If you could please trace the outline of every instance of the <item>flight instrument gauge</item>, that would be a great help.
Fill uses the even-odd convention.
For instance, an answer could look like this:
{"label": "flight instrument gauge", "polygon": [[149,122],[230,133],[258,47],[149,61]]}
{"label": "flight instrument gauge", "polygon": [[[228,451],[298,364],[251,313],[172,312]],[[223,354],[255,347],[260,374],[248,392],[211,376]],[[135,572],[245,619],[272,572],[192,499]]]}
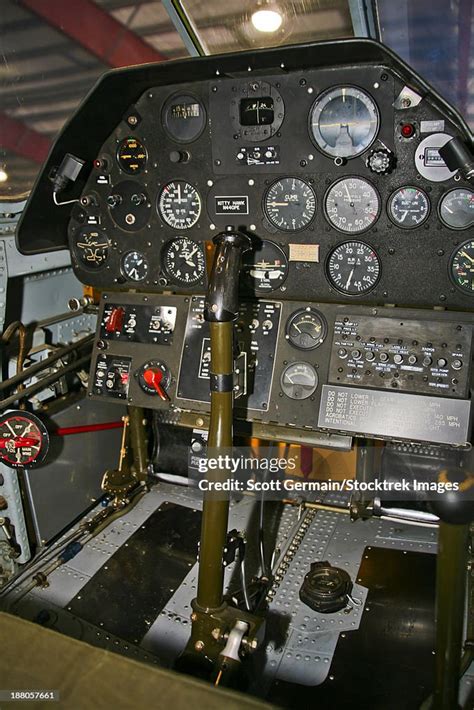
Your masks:
{"label": "flight instrument gauge", "polygon": [[201,211],[201,199],[197,190],[190,184],[184,181],[173,181],[164,186],[158,198],[158,210],[161,217],[171,228],[184,230],[193,227],[199,219]]}
{"label": "flight instrument gauge", "polygon": [[446,193],[440,201],[439,210],[439,214],[441,219],[446,226],[455,230],[463,230],[474,225],[474,192],[467,188],[455,188]]}
{"label": "flight instrument gauge", "polygon": [[96,229],[98,227],[84,227],[73,241],[73,250],[83,266],[92,270],[97,270],[103,267],[107,260],[109,252],[109,242],[104,231]]}
{"label": "flight instrument gauge", "polygon": [[141,142],[134,137],[126,137],[119,145],[117,151],[117,161],[121,169],[128,174],[137,174],[143,170],[146,164],[147,158],[147,151]]}
{"label": "flight instrument gauge", "polygon": [[201,102],[194,96],[187,94],[175,94],[167,99],[163,108],[162,117],[163,125],[166,130],[172,139],[178,142],[187,143],[194,141],[200,136],[206,124],[206,115],[205,110]]}
{"label": "flight instrument gauge", "polygon": [[346,233],[355,234],[365,231],[375,224],[380,212],[380,198],[374,187],[366,180],[355,177],[348,177],[335,182],[327,191],[325,199],[325,211],[327,220],[338,230]]}
{"label": "flight instrument gauge", "polygon": [[380,277],[381,268],[379,259],[374,249],[366,243],[358,241],[347,241],[338,245],[331,251],[327,260],[327,276],[332,286],[342,293],[348,295],[358,295],[367,293],[374,288]]}
{"label": "flight instrument gauge", "polygon": [[323,92],[316,100],[310,113],[310,133],[318,148],[326,155],[339,158],[351,158],[359,155],[368,149],[375,139],[379,128],[379,113],[376,105],[372,98],[360,88],[353,86],[340,86]]}
{"label": "flight instrument gauge", "polygon": [[186,237],[179,237],[170,241],[163,247],[162,260],[163,267],[166,273],[173,282],[187,286],[197,284],[202,278],[205,271],[205,260],[202,245]]}
{"label": "flight instrument gauge", "polygon": [[25,467],[31,468],[41,463],[47,454],[49,446],[49,434],[43,423],[37,416],[26,411],[11,411],[0,415],[0,461],[11,468]]}
{"label": "flight instrument gauge", "polygon": [[301,400],[309,398],[315,391],[318,385],[318,376],[314,367],[309,363],[303,362],[293,362],[286,366],[281,375],[280,382],[282,390],[287,397],[296,400]]}
{"label": "flight instrument gauge", "polygon": [[316,197],[313,189],[307,182],[295,177],[284,177],[272,184],[265,195],[264,206],[266,216],[272,225],[283,231],[298,231],[308,226],[314,217],[316,209]]}
{"label": "flight instrument gauge", "polygon": [[469,240],[460,245],[453,254],[450,261],[450,275],[455,285],[462,291],[474,297],[474,240]]}
{"label": "flight instrument gauge", "polygon": [[311,350],[318,347],[323,342],[327,332],[327,325],[323,315],[313,308],[308,307],[300,310],[293,313],[288,320],[286,326],[286,337],[291,344],[298,349],[307,350]]}
{"label": "flight instrument gauge", "polygon": [[396,225],[404,229],[413,229],[421,225],[428,217],[430,210],[429,198],[423,190],[410,186],[398,188],[391,196],[388,205],[388,212],[391,219]]}
{"label": "flight instrument gauge", "polygon": [[280,247],[271,241],[264,240],[253,250],[248,252],[244,255],[242,267],[244,278],[244,283],[253,290],[259,292],[267,292],[272,291],[280,287],[284,282],[287,276],[288,262],[286,255]]}
{"label": "flight instrument gauge", "polygon": [[145,256],[140,251],[131,251],[122,256],[121,269],[123,274],[127,279],[138,282],[146,278],[148,271],[148,262]]}

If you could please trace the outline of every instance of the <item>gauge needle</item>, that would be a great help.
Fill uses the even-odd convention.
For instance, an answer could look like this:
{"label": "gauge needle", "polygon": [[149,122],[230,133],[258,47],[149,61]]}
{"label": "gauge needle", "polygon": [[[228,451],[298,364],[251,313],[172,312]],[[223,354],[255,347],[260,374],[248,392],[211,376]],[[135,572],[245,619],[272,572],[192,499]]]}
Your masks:
{"label": "gauge needle", "polygon": [[350,203],[351,201],[351,196],[349,190],[347,186],[347,183],[344,184],[344,185],[349,201]]}
{"label": "gauge needle", "polygon": [[5,422],[8,428],[13,436],[16,437],[16,434],[8,421]]}
{"label": "gauge needle", "polygon": [[408,210],[405,210],[403,213],[403,215],[401,219],[400,218],[400,222],[403,222],[405,219],[408,213]]}
{"label": "gauge needle", "polygon": [[288,202],[277,202],[276,201],[268,203],[268,206],[274,207],[281,206],[288,206]]}
{"label": "gauge needle", "polygon": [[474,263],[474,258],[471,258],[466,252],[462,251],[461,254],[461,256],[463,256],[473,263]]}
{"label": "gauge needle", "polygon": [[297,328],[297,330],[300,334],[302,332],[300,328],[294,323],[293,326],[296,330]]}
{"label": "gauge needle", "polygon": [[346,284],[345,288],[348,289],[351,283],[354,272],[354,269],[352,269],[350,273],[347,281]]}

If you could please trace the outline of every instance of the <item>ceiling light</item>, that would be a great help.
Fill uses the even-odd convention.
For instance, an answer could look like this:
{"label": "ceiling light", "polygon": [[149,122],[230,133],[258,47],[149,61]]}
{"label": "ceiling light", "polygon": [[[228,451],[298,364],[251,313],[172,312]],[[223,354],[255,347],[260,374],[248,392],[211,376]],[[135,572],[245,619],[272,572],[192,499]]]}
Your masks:
{"label": "ceiling light", "polygon": [[0,183],[6,182],[8,178],[8,175],[4,168],[0,168]]}
{"label": "ceiling light", "polygon": [[252,14],[251,21],[257,31],[268,33],[276,32],[281,26],[283,19],[280,13],[275,10],[258,10]]}

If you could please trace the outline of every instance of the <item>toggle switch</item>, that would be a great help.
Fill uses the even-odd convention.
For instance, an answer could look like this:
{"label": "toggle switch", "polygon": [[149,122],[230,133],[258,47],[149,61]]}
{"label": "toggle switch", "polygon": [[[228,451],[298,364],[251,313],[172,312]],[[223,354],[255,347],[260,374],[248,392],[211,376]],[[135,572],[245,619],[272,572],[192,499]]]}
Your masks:
{"label": "toggle switch", "polygon": [[125,312],[124,308],[120,307],[114,307],[111,312],[107,320],[105,325],[105,329],[107,333],[120,333],[122,329],[124,321]]}

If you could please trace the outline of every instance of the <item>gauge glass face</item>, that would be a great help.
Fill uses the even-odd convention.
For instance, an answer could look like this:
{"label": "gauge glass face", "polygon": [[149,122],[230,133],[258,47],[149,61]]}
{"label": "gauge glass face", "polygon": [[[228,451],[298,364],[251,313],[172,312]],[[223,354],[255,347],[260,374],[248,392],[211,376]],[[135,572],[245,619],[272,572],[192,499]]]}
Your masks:
{"label": "gauge glass face", "polygon": [[117,152],[117,161],[121,169],[128,174],[136,174],[142,171],[146,165],[147,157],[147,153],[145,148],[141,142],[135,137],[126,137],[119,145]]}
{"label": "gauge glass face", "polygon": [[148,262],[145,256],[140,251],[130,251],[123,256],[121,266],[123,275],[128,279],[136,282],[144,280],[148,273]]}
{"label": "gauge glass face", "polygon": [[325,210],[327,219],[337,229],[345,233],[356,234],[365,231],[375,224],[380,212],[380,198],[374,187],[364,179],[353,177],[340,179],[330,187],[325,197]]}
{"label": "gauge glass face", "polygon": [[100,232],[95,228],[83,228],[75,240],[75,251],[82,265],[92,270],[97,270],[103,267],[107,260],[109,252],[109,242],[104,232]]}
{"label": "gauge glass face", "polygon": [[257,248],[245,254],[242,267],[244,279],[244,283],[253,290],[259,292],[265,292],[272,291],[280,287],[286,279],[288,267],[288,261],[286,255],[280,247],[272,242],[264,240]]}
{"label": "gauge glass face", "polygon": [[162,219],[170,226],[175,229],[188,229],[194,226],[200,217],[201,209],[201,199],[196,189],[189,183],[182,181],[174,181],[167,184],[160,193],[158,204],[159,213]]}
{"label": "gauge glass face", "polygon": [[456,188],[445,194],[441,200],[439,207],[440,218],[447,227],[456,230],[461,230],[466,229],[474,225],[474,192],[467,188]]}
{"label": "gauge glass face", "polygon": [[197,98],[191,95],[185,94],[171,96],[166,102],[163,111],[163,125],[173,140],[185,143],[191,142],[195,140],[199,137],[205,126],[206,122],[206,114],[203,106]]}
{"label": "gauge glass face", "polygon": [[314,217],[316,209],[316,196],[311,186],[303,180],[293,177],[285,177],[272,184],[266,194],[264,204],[266,215],[272,225],[283,231],[298,231],[308,226]]}
{"label": "gauge glass face", "polygon": [[474,240],[469,240],[457,248],[451,258],[450,265],[450,274],[453,281],[456,286],[465,293],[474,296]]}
{"label": "gauge glass face", "polygon": [[186,237],[179,237],[165,244],[162,260],[164,269],[172,281],[184,285],[192,285],[198,283],[203,277],[205,270],[205,264],[204,253],[202,245]]}
{"label": "gauge glass face", "polygon": [[428,197],[425,192],[415,187],[408,186],[400,188],[390,197],[388,210],[390,217],[395,224],[404,229],[412,229],[418,227],[427,219],[430,209],[430,205]]}
{"label": "gauge glass face", "polygon": [[322,315],[314,309],[308,308],[297,311],[291,315],[287,322],[286,329],[286,336],[289,342],[295,347],[302,350],[310,350],[318,347],[323,341],[327,332],[327,327],[326,322]]}
{"label": "gauge glass face", "polygon": [[273,123],[274,119],[274,103],[273,98],[269,96],[254,98],[245,98],[240,100],[239,110],[240,116],[240,122],[242,126],[254,126],[269,125]]}
{"label": "gauge glass face", "polygon": [[379,259],[374,249],[367,244],[357,241],[349,241],[336,246],[328,257],[327,266],[327,274],[331,285],[341,292],[348,295],[357,295],[366,293],[373,289],[379,280],[381,268]]}
{"label": "gauge glass face", "polygon": [[34,415],[27,412],[9,412],[0,416],[0,461],[13,468],[25,466],[32,467],[38,464],[45,458],[49,444],[49,435],[43,423]]}
{"label": "gauge glass face", "polygon": [[295,362],[288,365],[282,372],[280,381],[282,390],[287,397],[296,400],[303,400],[309,398],[315,391],[318,385],[318,376],[313,366],[306,362]]}
{"label": "gauge glass face", "polygon": [[359,155],[369,148],[376,137],[379,125],[379,114],[375,103],[369,95],[357,87],[351,86],[343,86],[327,90],[317,98],[310,115],[310,127],[313,139],[322,152],[331,157],[351,158]]}

